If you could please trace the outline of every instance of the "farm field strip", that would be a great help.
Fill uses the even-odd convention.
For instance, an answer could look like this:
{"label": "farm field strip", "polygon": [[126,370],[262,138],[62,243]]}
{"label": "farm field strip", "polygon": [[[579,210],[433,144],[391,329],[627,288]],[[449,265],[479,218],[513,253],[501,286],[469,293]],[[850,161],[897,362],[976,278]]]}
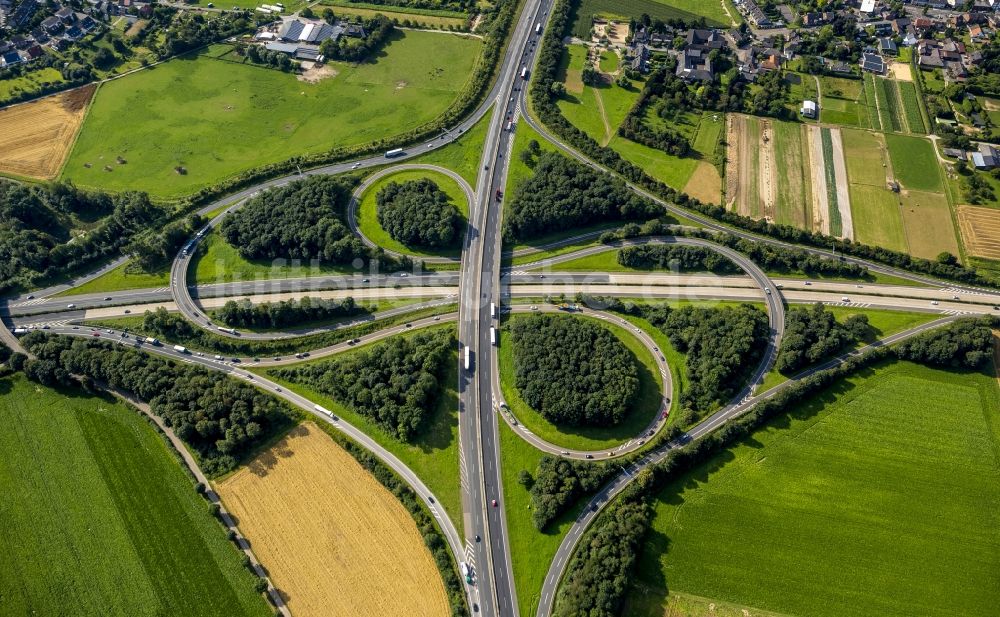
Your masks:
{"label": "farm field strip", "polygon": [[0,109],[0,172],[41,180],[50,180],[58,175],[85,117],[87,106],[96,88],[95,84],[83,87],[24,103]]}
{"label": "farm field strip", "polygon": [[1000,259],[1000,210],[990,208],[965,205],[958,205],[957,210],[958,221],[965,247],[969,254],[990,259]]}
{"label": "farm field strip", "polygon": [[823,140],[820,127],[813,125],[806,126],[808,140],[811,181],[813,189],[812,194],[812,200],[813,228],[825,234],[830,235],[830,208],[828,200],[828,192],[825,160],[823,148]]}
{"label": "farm field strip", "polygon": [[869,122],[869,127],[875,130],[882,130],[882,125],[878,105],[879,105],[875,87],[874,78],[871,74],[866,72],[864,76],[864,92]]}
{"label": "farm field strip", "polygon": [[853,239],[854,233],[850,203],[848,178],[846,169],[841,129],[824,129],[830,132],[832,147],[833,167],[837,197],[837,206],[841,229],[840,236],[847,239]]}
{"label": "farm field strip", "polygon": [[911,82],[898,82],[896,83],[905,113],[906,122],[911,133],[926,134],[927,130],[924,121],[920,106],[921,105],[917,94],[916,86]]}
{"label": "farm field strip", "polygon": [[895,132],[904,132],[905,128],[900,113],[896,89],[893,81],[885,78],[874,78],[876,95],[881,116],[881,121],[882,127],[886,130],[891,130]]}
{"label": "farm field strip", "polygon": [[284,439],[215,487],[229,510],[233,513],[275,585],[286,594],[289,610],[298,617],[337,615],[406,615],[434,617],[450,614],[447,597],[439,572],[410,514],[397,499],[352,457],[310,421],[292,430]]}
{"label": "farm field strip", "polygon": [[834,165],[834,158],[833,143],[831,135],[831,129],[824,127],[820,129],[820,135],[823,163],[823,172],[825,180],[826,197],[828,206],[829,224],[829,234],[839,237],[843,232],[843,223],[838,202],[837,177]]}

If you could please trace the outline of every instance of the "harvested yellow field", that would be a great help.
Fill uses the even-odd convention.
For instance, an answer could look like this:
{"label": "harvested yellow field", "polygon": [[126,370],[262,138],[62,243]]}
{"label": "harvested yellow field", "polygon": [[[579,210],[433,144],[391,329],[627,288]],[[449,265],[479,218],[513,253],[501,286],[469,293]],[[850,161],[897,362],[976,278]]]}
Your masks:
{"label": "harvested yellow field", "polygon": [[960,205],[957,208],[958,220],[962,238],[968,253],[975,256],[994,259],[1000,259],[1000,210],[989,208]]}
{"label": "harvested yellow field", "polygon": [[684,190],[688,195],[705,203],[722,204],[722,180],[717,167],[706,161],[699,161]]}
{"label": "harvested yellow field", "polygon": [[313,423],[304,423],[248,465],[215,486],[227,509],[236,517],[239,527],[296,617],[308,617],[402,615],[418,617],[446,617],[450,612],[444,584],[411,516],[389,491]]}
{"label": "harvested yellow field", "polygon": [[87,105],[95,89],[93,85],[6,108],[0,110],[0,173],[8,173],[44,180],[55,178],[67,156],[84,116]]}

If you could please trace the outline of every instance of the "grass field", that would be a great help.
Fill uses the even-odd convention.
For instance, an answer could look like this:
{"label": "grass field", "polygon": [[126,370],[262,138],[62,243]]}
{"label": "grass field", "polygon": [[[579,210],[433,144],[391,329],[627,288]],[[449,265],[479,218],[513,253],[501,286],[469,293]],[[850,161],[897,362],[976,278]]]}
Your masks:
{"label": "grass field", "polygon": [[545,532],[538,531],[532,521],[531,498],[527,489],[517,481],[521,470],[534,474],[543,453],[522,439],[504,422],[499,422],[501,467],[508,535],[517,600],[521,615],[535,615],[541,595],[541,590],[545,576],[562,539],[569,529],[582,505],[573,508],[549,526]]}
{"label": "grass field", "polygon": [[861,243],[904,252],[908,250],[898,199],[894,193],[882,187],[857,184],[851,184],[849,188],[855,236]]}
{"label": "grass field", "polygon": [[867,127],[869,122],[865,105],[865,98],[862,80],[858,80],[825,76],[819,76],[821,91],[821,97],[820,120],[825,123]]}
{"label": "grass field", "polygon": [[462,214],[462,231],[463,235],[469,211],[468,201],[459,184],[449,177],[438,172],[422,170],[411,170],[394,173],[379,180],[365,192],[358,207],[357,218],[358,227],[365,236],[383,248],[402,253],[419,256],[459,256],[461,251],[461,234],[455,248],[435,250],[407,246],[391,237],[378,223],[376,198],[379,191],[391,182],[402,183],[426,178],[432,180],[448,196],[450,201]]}
{"label": "grass field", "polygon": [[157,272],[149,273],[131,273],[126,270],[131,263],[126,263],[82,285],[63,291],[56,295],[61,296],[116,291],[154,287],[164,287],[169,285],[169,271],[167,266]]}
{"label": "grass field", "polygon": [[1000,597],[996,576],[1000,563],[1000,472],[996,455],[999,438],[997,384],[992,375],[951,373],[902,363],[879,368],[845,381],[697,469],[674,482],[660,496],[653,525],[637,573],[626,614],[663,616],[667,590],[780,613],[818,616],[873,615],[988,615]]}
{"label": "grass field", "polygon": [[556,151],[556,147],[543,138],[525,122],[519,122],[516,127],[513,146],[511,152],[507,177],[504,194],[508,196],[512,196],[517,187],[525,180],[531,178],[534,172],[530,167],[521,160],[520,153],[528,149],[529,143],[533,140],[537,142],[542,152],[551,152]]}
{"label": "grass field", "polygon": [[3,527],[0,542],[4,565],[0,579],[1,612],[8,615],[164,615],[269,616],[273,611],[253,588],[255,577],[241,565],[241,555],[230,542],[161,436],[135,410],[112,399],[41,387],[20,377],[0,381],[0,474],[4,486]]}
{"label": "grass field", "polygon": [[458,422],[458,399],[456,389],[457,351],[453,362],[449,362],[447,373],[440,379],[444,387],[437,409],[430,416],[423,434],[409,443],[401,441],[368,419],[334,399],[305,386],[280,379],[268,373],[266,369],[255,370],[291,390],[329,409],[363,431],[374,440],[390,451],[411,469],[417,470],[421,478],[438,497],[446,510],[461,530],[461,514],[459,476]]}
{"label": "grass field", "polygon": [[415,162],[441,165],[458,173],[471,185],[475,185],[480,168],[480,160],[486,135],[489,125],[490,113],[488,113],[463,135],[458,140],[438,149],[434,150],[417,158]]}
{"label": "grass field", "polygon": [[[556,79],[563,82],[567,90],[567,94],[557,101],[557,106],[569,121],[595,139],[602,145],[606,145],[616,134],[617,129],[638,97],[643,83],[633,80],[630,88],[626,89],[612,83],[599,86],[584,85],[580,77],[586,61],[588,47],[581,45],[568,45],[565,49]],[[599,64],[603,70],[617,68],[617,56],[611,52],[602,52]]]}
{"label": "grass field", "polygon": [[[710,27],[728,27],[731,23],[719,2],[707,2],[703,0],[582,0],[576,8],[575,19],[571,28],[573,35],[587,40],[591,29],[591,21],[594,16],[617,19],[628,22],[630,17],[638,18],[643,14],[648,14],[651,18],[665,21],[676,19],[692,22],[704,17]],[[735,17],[737,12],[731,9]]]}
{"label": "grass field", "polygon": [[[663,384],[651,352],[632,334],[620,326],[602,321],[596,322],[612,331],[631,352],[639,374],[639,388],[634,406],[622,422],[609,428],[560,426],[549,421],[523,401],[515,385],[514,376],[514,346],[507,327],[502,328],[497,353],[503,394],[513,413],[522,424],[543,439],[561,447],[582,450],[593,450],[614,447],[639,435],[650,423],[658,412],[662,398]],[[513,315],[508,318],[507,325],[511,320],[531,318],[529,316]]]}
{"label": "grass field", "polygon": [[[322,152],[332,148],[366,143],[405,131],[432,120],[451,103],[469,77],[482,43],[475,38],[416,31],[400,31],[373,61],[360,64],[329,63],[339,74],[311,85],[279,71],[215,58],[221,46],[174,60],[102,86],[62,175],[80,185],[117,190],[130,189],[145,190],[160,198],[184,195],[250,168],[287,159],[294,155]],[[174,170],[180,165],[187,171],[183,175]],[[118,156],[125,158],[126,164],[115,163]]]}
{"label": "grass field", "polygon": [[260,260],[249,261],[240,256],[237,249],[229,244],[217,233],[211,232],[205,238],[189,265],[189,284],[202,284],[313,276],[328,274],[350,274],[361,272],[348,266],[321,264],[314,267],[307,263],[296,264],[295,260],[277,259],[272,261]]}
{"label": "grass field", "polygon": [[938,163],[932,143],[928,139],[899,135],[886,134],[885,137],[895,177],[907,189],[922,191],[939,192],[944,191],[941,169]]}
{"label": "grass field", "polygon": [[239,525],[276,587],[284,593],[289,610],[298,617],[391,614],[437,617],[449,614],[448,600],[439,572],[415,522],[400,502],[350,455],[310,421],[293,429],[285,438],[216,486],[224,503],[239,521]]}
{"label": "grass field", "polygon": [[49,180],[57,176],[86,113],[87,106],[95,90],[95,86],[87,86],[0,110],[0,125],[3,129],[0,133],[0,174],[11,174],[41,180]]}
{"label": "grass field", "polygon": [[4,104],[11,99],[24,93],[37,93],[43,84],[56,84],[65,82],[59,70],[49,67],[29,72],[25,75],[11,79],[0,80],[0,104]]}
{"label": "grass field", "polygon": [[467,22],[468,18],[466,14],[454,11],[416,8],[397,6],[386,4],[373,4],[361,2],[355,3],[348,0],[322,0],[319,4],[319,10],[315,9],[316,13],[322,13],[322,7],[330,6],[336,15],[356,15],[366,19],[380,13],[399,22],[406,20],[428,27],[445,29],[463,27]]}

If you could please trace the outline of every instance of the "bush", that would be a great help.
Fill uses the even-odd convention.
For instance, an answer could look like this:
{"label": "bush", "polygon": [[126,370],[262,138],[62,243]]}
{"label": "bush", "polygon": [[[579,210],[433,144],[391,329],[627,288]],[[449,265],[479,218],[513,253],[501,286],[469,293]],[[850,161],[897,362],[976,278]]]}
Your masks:
{"label": "bush", "polygon": [[293,382],[311,386],[344,402],[354,410],[401,440],[409,441],[419,434],[426,420],[436,409],[441,387],[440,379],[455,344],[454,336],[449,330],[430,333],[420,333],[410,337],[394,337],[341,358],[293,368],[273,370],[273,374]]}
{"label": "bush", "polygon": [[[540,459],[530,491],[532,499],[533,523],[537,529],[544,530],[546,526],[569,509],[580,496],[594,492],[617,471],[618,467],[607,463],[587,463],[546,455]],[[530,476],[525,469],[521,472]]]}
{"label": "bush", "polygon": [[900,358],[929,365],[959,368],[978,369],[985,365],[993,355],[993,336],[988,320],[980,319],[963,319],[956,321],[945,328],[936,329],[913,337],[900,344],[897,351]]}
{"label": "bush", "polygon": [[463,221],[460,213],[456,207],[450,203],[448,197],[432,180],[425,178],[400,184],[393,181],[379,191],[376,197],[378,222],[392,238],[407,245],[440,248],[454,246],[459,239]]}
{"label": "bush", "polygon": [[513,321],[510,328],[514,347],[515,383],[525,401],[551,422],[572,426],[609,426],[619,423],[631,409],[638,391],[638,372],[632,354],[616,336],[606,328],[590,321],[563,315],[535,315]]}
{"label": "bush", "polygon": [[697,246],[675,245],[658,245],[648,244],[644,245],[625,247],[618,252],[617,261],[622,266],[638,269],[664,269],[680,271],[707,271],[719,274],[732,274],[742,272],[738,266],[717,251]]}

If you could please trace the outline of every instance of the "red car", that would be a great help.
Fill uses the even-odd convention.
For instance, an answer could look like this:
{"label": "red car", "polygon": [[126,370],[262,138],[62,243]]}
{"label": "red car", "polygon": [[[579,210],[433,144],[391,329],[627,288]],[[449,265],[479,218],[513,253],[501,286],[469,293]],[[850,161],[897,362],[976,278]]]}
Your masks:
{"label": "red car", "polygon": [[98,332],[93,332],[90,334],[94,337],[100,337],[100,333]]}

